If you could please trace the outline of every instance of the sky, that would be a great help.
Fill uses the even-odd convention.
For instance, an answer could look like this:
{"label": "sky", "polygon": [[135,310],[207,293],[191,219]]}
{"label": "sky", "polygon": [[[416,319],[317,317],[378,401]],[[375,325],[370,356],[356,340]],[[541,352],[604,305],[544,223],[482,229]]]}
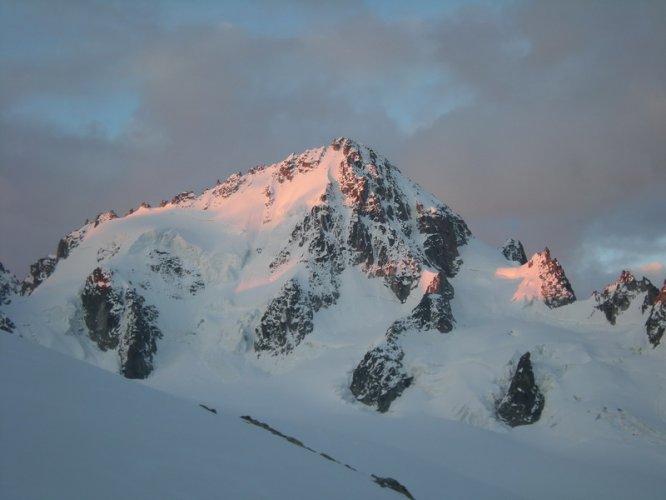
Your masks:
{"label": "sky", "polygon": [[508,236],[521,239],[529,255],[548,246],[564,267],[579,297],[614,280],[624,268],[661,284],[666,276],[666,4],[661,0],[560,0],[556,1],[482,0],[395,1],[391,0],[257,0],[253,1],[171,0],[0,0],[0,261],[21,278],[37,258],[54,252],[59,238],[110,208],[122,215],[143,201],[154,204],[184,190],[199,192],[235,172],[279,161],[292,152],[329,144],[334,137],[346,136],[373,148],[463,216],[476,237],[498,247]]}

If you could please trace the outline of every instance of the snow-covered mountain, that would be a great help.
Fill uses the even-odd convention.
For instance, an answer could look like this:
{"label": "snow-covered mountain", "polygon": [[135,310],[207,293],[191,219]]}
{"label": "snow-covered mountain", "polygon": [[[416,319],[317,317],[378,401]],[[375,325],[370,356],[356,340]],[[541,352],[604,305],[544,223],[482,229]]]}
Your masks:
{"label": "snow-covered mountain", "polygon": [[[577,300],[561,264],[546,249],[528,259],[519,240],[509,240],[499,251],[475,239],[461,217],[403,175],[393,164],[372,150],[347,139],[337,139],[328,146],[293,155],[279,163],[237,174],[198,195],[186,191],[152,209],[146,203],[122,217],[108,211],[60,240],[55,254],[37,262],[21,285],[6,272],[0,273],[4,330],[198,404],[270,424],[331,456],[357,458],[359,467],[399,480],[415,498],[440,498],[447,485],[442,470],[455,479],[454,498],[558,498],[623,497],[639,488],[646,498],[661,498],[661,472],[666,464],[666,355],[659,343],[664,331],[666,291],[624,274],[617,283],[585,300]],[[569,473],[577,479],[561,481]]]}

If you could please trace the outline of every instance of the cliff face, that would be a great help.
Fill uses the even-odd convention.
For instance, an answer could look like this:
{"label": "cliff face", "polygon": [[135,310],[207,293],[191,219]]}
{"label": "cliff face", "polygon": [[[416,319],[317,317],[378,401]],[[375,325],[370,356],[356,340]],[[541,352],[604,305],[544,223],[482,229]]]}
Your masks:
{"label": "cliff face", "polygon": [[649,315],[645,325],[647,334],[650,342],[656,348],[660,343],[666,329],[666,279],[664,284],[659,292],[652,301],[652,305],[649,311]]}
{"label": "cliff face", "polygon": [[638,281],[629,271],[622,271],[620,277],[613,283],[609,285],[600,293],[594,291],[593,298],[599,304],[595,307],[604,313],[609,322],[614,325],[616,322],[618,315],[627,310],[633,302],[640,296],[642,301],[641,311],[644,312],[653,304],[659,290],[645,277]]}
{"label": "cliff face", "polygon": [[85,322],[91,339],[102,351],[117,350],[120,372],[125,378],[140,379],[147,378],[153,368],[153,357],[157,350],[157,341],[163,335],[155,323],[158,317],[158,312],[155,307],[146,305],[145,300],[134,288],[114,283],[112,271],[97,267],[87,278],[81,293],[81,301]]}

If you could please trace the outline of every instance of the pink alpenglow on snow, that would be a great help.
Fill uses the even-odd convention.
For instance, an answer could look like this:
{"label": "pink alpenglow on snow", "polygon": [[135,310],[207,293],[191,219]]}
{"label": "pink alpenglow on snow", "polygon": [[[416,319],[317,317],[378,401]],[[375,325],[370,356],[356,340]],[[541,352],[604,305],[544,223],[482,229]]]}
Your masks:
{"label": "pink alpenglow on snow", "polygon": [[576,300],[575,295],[561,265],[557,260],[551,257],[549,249],[545,247],[544,251],[534,254],[527,263],[519,267],[505,267],[497,268],[495,275],[500,278],[511,280],[522,279],[516,291],[513,295],[512,300],[516,301],[520,300],[529,301],[537,300],[542,301],[550,308],[560,307]]}

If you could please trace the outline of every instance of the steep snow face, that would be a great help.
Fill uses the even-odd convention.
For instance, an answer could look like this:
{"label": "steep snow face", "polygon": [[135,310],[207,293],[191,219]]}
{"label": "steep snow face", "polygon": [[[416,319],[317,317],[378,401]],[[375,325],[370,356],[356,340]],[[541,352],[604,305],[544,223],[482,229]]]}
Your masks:
{"label": "steep snow face", "polygon": [[575,295],[561,265],[557,260],[551,257],[549,249],[545,247],[544,251],[534,254],[528,262],[517,268],[498,268],[495,273],[498,277],[511,280],[518,279],[522,280],[513,296],[513,300],[521,301],[541,300],[550,308],[554,308],[569,304],[576,300]]}

